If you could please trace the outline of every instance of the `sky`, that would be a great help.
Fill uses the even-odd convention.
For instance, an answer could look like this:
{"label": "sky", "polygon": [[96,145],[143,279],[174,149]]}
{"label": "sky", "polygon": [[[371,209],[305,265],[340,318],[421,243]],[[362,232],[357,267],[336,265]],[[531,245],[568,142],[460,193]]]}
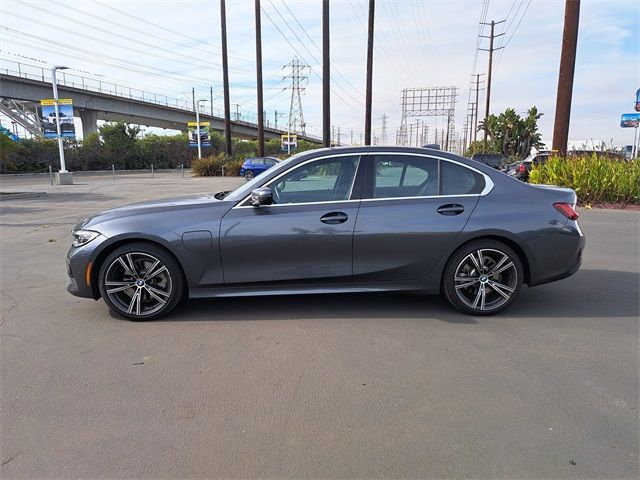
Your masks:
{"label": "sky", "polygon": [[[505,47],[495,53],[490,111],[497,114],[510,106],[522,115],[534,104],[543,115],[538,123],[544,140],[552,137],[565,1],[556,0],[376,0],[373,91],[373,136],[382,138],[382,116],[387,115],[387,143],[393,143],[401,120],[400,96],[403,88],[457,86],[456,133],[462,137],[468,106],[471,74],[487,72],[487,47],[487,38],[478,42],[478,34],[488,35],[488,27],[480,27],[479,22],[507,20],[496,26],[496,47]],[[36,73],[57,63],[71,67],[64,75],[104,83],[171,96],[190,105],[192,87],[209,111],[210,92],[213,88],[214,112],[222,112],[220,2],[215,0],[3,0],[0,4],[0,67],[13,71]],[[636,90],[640,87],[640,3],[636,0],[582,0],[569,140],[627,146],[633,142],[634,129],[620,129],[620,114],[633,111]],[[302,103],[308,135],[322,136],[321,0],[261,0],[265,110],[271,126],[278,111],[278,126],[286,125],[291,97],[287,66],[296,55],[306,67]],[[340,129],[342,143],[358,143],[364,128],[364,106],[368,0],[334,0],[330,2],[331,34],[331,124]],[[255,17],[253,0],[226,0],[232,118],[237,110],[243,120],[256,121]],[[444,119],[424,118],[430,129],[430,138],[445,125]],[[484,91],[480,93],[480,117],[484,111]]]}

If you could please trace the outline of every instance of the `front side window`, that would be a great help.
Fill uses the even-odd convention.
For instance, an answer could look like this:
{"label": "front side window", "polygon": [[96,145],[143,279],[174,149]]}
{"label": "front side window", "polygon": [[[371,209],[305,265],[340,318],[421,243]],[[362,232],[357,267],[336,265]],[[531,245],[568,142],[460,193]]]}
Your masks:
{"label": "front side window", "polygon": [[397,155],[373,155],[373,162],[374,181],[373,190],[373,198],[391,198],[438,195],[438,160],[430,157]]}
{"label": "front side window", "polygon": [[290,171],[269,185],[272,191],[273,204],[311,203],[348,200],[350,195],[358,164],[358,155],[323,159],[305,164]]}

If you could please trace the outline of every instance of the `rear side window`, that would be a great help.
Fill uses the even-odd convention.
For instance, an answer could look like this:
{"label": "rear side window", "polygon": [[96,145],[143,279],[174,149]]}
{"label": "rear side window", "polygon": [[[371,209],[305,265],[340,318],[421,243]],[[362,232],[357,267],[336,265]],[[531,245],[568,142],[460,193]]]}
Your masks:
{"label": "rear side window", "polygon": [[482,175],[474,171],[454,163],[442,160],[440,168],[441,179],[440,190],[440,195],[453,195],[476,194],[480,194],[483,190],[485,186],[485,181]]}
{"label": "rear side window", "polygon": [[438,186],[438,175],[437,160],[428,157],[396,155],[375,155],[373,159],[374,172],[373,187],[373,198],[392,198],[436,195]]}

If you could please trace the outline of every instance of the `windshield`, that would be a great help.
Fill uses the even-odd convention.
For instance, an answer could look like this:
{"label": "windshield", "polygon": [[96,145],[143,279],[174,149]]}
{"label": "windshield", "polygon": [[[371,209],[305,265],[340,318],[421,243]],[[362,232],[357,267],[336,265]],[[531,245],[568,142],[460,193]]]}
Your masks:
{"label": "windshield", "polygon": [[[251,191],[264,181],[264,176],[256,176],[245,184],[241,186],[224,197],[225,200],[238,201],[249,195]],[[307,152],[301,152],[301,153],[294,155],[287,159],[278,163],[273,167],[268,170],[269,176],[273,173],[280,172],[288,166],[291,161]]]}

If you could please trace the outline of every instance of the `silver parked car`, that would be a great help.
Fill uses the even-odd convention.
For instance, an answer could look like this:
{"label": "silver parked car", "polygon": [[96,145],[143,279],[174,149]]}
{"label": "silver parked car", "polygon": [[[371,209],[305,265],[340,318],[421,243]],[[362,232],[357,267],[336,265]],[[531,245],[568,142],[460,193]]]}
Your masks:
{"label": "silver parked car", "polygon": [[70,293],[94,299],[102,297],[111,309],[127,319],[155,319],[172,311],[184,297],[203,297],[342,292],[410,291],[444,295],[454,307],[473,316],[497,313],[514,302],[523,284],[534,286],[570,276],[579,269],[585,240],[577,224],[576,195],[572,189],[524,184],[486,165],[438,150],[398,147],[329,148],[302,153],[281,163],[232,192],[208,193],[128,205],[93,216],[79,223],[73,233],[75,239],[67,255]]}

